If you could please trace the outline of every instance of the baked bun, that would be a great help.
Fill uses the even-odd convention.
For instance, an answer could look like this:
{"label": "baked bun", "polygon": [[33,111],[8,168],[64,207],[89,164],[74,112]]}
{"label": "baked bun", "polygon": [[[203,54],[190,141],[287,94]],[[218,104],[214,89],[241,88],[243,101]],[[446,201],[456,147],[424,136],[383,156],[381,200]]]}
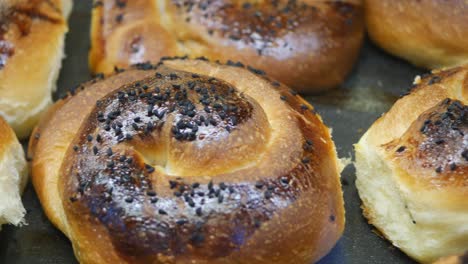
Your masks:
{"label": "baked bun", "polygon": [[27,172],[28,174],[23,148],[16,137],[14,132],[5,121],[0,116],[0,230],[2,224],[10,223],[11,224],[18,225],[23,222],[23,218],[26,212],[21,201],[21,195],[27,182]]}
{"label": "baked bun", "polygon": [[435,264],[467,264],[468,262],[468,252],[461,256],[454,256],[440,259],[440,260],[434,263]]}
{"label": "baked bun", "polygon": [[28,136],[45,108],[52,103],[51,93],[55,87],[63,55],[64,41],[64,36],[67,31],[66,18],[70,12],[72,0],[1,0],[0,6],[0,114],[13,128],[20,139]]}
{"label": "baked bun", "polygon": [[34,186],[46,213],[52,222],[70,238],[77,258],[82,263],[309,263],[321,258],[332,248],[344,230],[344,210],[339,178],[339,165],[330,132],[308,103],[279,83],[270,80],[259,70],[216,64],[200,60],[167,60],[157,65],[144,64],[83,86],[83,91],[56,104],[38,126],[39,139],[32,138],[30,148]]}
{"label": "baked bun", "polygon": [[420,1],[412,0],[365,0],[365,12],[367,29],[372,40],[385,50],[418,66],[433,69],[445,67],[452,67],[468,63],[468,24],[468,0],[424,0]]}
{"label": "baked bun", "polygon": [[94,72],[112,73],[114,67],[125,68],[130,64],[149,61],[157,62],[163,56],[188,56],[192,58],[202,56],[221,61],[235,60],[266,71],[272,77],[301,92],[316,92],[338,86],[350,71],[357,57],[363,40],[364,24],[362,0],[329,1],[319,0],[290,1],[284,0],[250,1],[216,0],[185,1],[181,0],[149,0],[127,1],[104,0],[95,2],[92,23],[90,65]]}
{"label": "baked bun", "polygon": [[357,186],[362,202],[363,211],[368,220],[387,238],[396,246],[418,261],[426,263],[434,261],[441,257],[462,253],[468,249],[468,168],[468,67],[460,67],[444,71],[434,71],[432,75],[416,78],[415,85],[411,93],[398,100],[392,108],[372,125],[355,147],[356,153]]}

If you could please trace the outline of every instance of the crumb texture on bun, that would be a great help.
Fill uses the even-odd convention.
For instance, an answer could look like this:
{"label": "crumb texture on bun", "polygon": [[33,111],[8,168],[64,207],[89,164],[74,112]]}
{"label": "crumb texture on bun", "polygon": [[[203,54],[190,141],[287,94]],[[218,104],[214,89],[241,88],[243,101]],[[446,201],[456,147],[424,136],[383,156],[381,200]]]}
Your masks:
{"label": "crumb texture on bun", "polygon": [[423,263],[430,263],[441,257],[464,253],[468,248],[468,202],[467,198],[468,192],[468,66],[442,71],[435,71],[430,75],[416,78],[415,84],[410,93],[397,101],[390,110],[374,123],[355,146],[356,153],[357,185],[364,213],[370,223],[377,227],[382,234],[411,257]]}
{"label": "crumb texture on bun", "polygon": [[2,224],[8,224],[19,225],[24,223],[24,216],[26,211],[22,204],[21,195],[27,182],[27,178],[28,172],[23,149],[14,132],[4,119],[0,117],[0,230]]}

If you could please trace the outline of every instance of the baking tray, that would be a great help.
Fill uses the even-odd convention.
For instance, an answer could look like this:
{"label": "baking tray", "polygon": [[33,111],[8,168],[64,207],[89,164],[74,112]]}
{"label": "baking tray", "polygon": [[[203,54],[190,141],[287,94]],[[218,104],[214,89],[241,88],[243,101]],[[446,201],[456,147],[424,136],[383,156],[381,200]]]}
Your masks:
{"label": "baking tray", "polygon": [[[423,71],[385,53],[366,40],[358,62],[353,72],[341,88],[318,96],[309,96],[305,98],[313,104],[322,116],[325,123],[333,129],[333,135],[340,157],[352,157],[354,145],[369,126],[398,99],[399,95],[405,92],[412,82],[415,75],[423,73]],[[42,210],[31,184],[28,184],[23,199],[27,212],[26,219],[27,225],[22,227],[4,226],[0,234],[0,264],[16,263],[21,264],[39,263],[43,264],[62,263],[77,263],[69,240],[49,222]],[[346,229],[344,235],[331,253],[318,263],[322,264],[349,263],[369,264],[374,263],[384,264],[391,263],[415,263],[396,248],[376,234],[373,227],[363,218],[357,191],[354,185],[355,169],[349,165],[342,174],[342,178],[346,211]],[[89,39],[89,31],[91,0],[74,1],[75,6],[70,18],[70,30],[66,42],[66,55],[58,84],[58,90],[54,96],[59,98],[68,89],[90,78],[88,67],[87,56],[90,44]]]}

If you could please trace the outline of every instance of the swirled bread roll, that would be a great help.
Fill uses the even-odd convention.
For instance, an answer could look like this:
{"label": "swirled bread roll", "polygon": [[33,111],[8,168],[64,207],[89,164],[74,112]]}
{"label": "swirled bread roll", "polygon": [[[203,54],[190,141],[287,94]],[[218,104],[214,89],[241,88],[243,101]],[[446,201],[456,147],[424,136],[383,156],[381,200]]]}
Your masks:
{"label": "swirled bread roll", "polygon": [[0,116],[0,230],[2,224],[6,224],[8,223],[16,225],[23,223],[23,218],[26,212],[21,201],[21,194],[27,182],[27,174],[28,172],[23,149],[11,127]]}
{"label": "swirled bread roll", "polygon": [[463,0],[365,0],[365,14],[367,27],[370,38],[385,50],[418,66],[434,69],[445,67],[453,67],[468,63],[468,28],[468,2]]}
{"label": "swirled bread roll", "polygon": [[428,263],[444,256],[460,254],[468,250],[468,191],[468,67],[459,67],[444,71],[436,71],[431,75],[416,79],[415,87],[410,94],[397,101],[391,110],[378,119],[364,135],[356,146],[357,187],[363,203],[363,210],[370,223],[377,227],[393,244],[418,261]]}
{"label": "swirled bread roll", "polygon": [[20,139],[28,136],[42,113],[52,102],[51,92],[55,89],[64,49],[64,36],[67,31],[66,18],[70,11],[72,3],[70,0],[1,0],[0,4],[0,114],[12,127]]}
{"label": "swirled bread roll", "polygon": [[156,65],[145,63],[102,80],[95,80],[74,91],[75,95],[57,103],[41,122],[36,131],[41,137],[31,139],[32,177],[37,194],[49,219],[71,239],[77,259],[83,263],[310,263],[321,258],[332,248],[341,235],[344,227],[344,210],[339,178],[340,168],[329,130],[309,104],[292,91],[265,76],[262,71],[250,67],[230,66],[198,60],[167,60]]}
{"label": "swirled bread roll", "polygon": [[263,1],[209,0],[139,0],[135,1],[115,0],[95,1],[95,7],[93,11],[90,60],[91,68],[94,72],[111,73],[115,67],[124,68],[131,64],[149,61],[157,62],[162,56],[182,56],[187,55],[192,58],[204,56],[212,60],[228,61],[235,60],[266,71],[269,75],[301,92],[315,92],[334,87],[342,82],[351,69],[357,57],[362,43],[364,31],[364,20],[362,0],[330,1],[318,0],[267,0]]}

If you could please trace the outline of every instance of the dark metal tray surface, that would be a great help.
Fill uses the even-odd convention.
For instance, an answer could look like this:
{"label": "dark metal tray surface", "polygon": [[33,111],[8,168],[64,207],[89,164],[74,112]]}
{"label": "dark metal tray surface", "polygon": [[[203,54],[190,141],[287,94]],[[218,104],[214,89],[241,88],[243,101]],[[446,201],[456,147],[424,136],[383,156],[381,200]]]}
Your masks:
{"label": "dark metal tray surface", "polygon": [[[340,88],[319,96],[309,96],[305,98],[314,105],[323,118],[324,122],[333,129],[333,135],[340,157],[353,157],[353,145],[373,122],[397,100],[400,94],[404,93],[411,84],[415,76],[423,71],[385,53],[366,40],[357,65],[347,81]],[[34,264],[77,263],[70,243],[67,238],[50,223],[44,214],[31,184],[29,184],[24,194],[23,199],[27,212],[27,225],[22,227],[4,226],[0,234],[0,263],[5,264],[15,263],[22,264]],[[342,178],[346,211],[346,229],[344,235],[331,253],[318,263],[323,264],[348,263],[357,264],[415,263],[396,248],[377,235],[362,215],[358,194],[354,185],[355,173],[353,166],[348,166],[342,174]],[[68,89],[90,78],[87,57],[90,44],[89,33],[91,0],[74,1],[74,9],[70,18],[70,30],[66,42],[66,55],[58,84],[58,90],[55,95],[56,98],[66,93]]]}

